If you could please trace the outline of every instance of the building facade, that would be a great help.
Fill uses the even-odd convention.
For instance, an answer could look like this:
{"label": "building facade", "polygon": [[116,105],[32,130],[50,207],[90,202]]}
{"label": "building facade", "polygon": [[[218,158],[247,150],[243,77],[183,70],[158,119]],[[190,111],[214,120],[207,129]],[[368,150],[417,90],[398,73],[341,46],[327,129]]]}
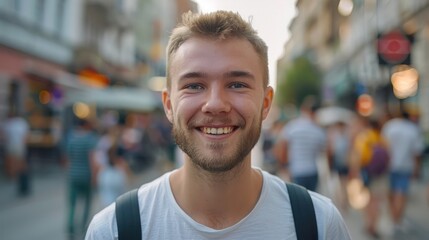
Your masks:
{"label": "building facade", "polygon": [[[70,110],[74,102],[79,101],[87,102],[91,106],[92,115],[96,111],[97,103],[112,103],[116,108],[133,103],[138,106],[138,90],[124,97],[125,90],[113,91],[115,86],[139,88],[148,86],[140,80],[164,74],[164,48],[169,34],[178,21],[181,13],[190,10],[196,11],[197,7],[193,1],[185,0],[168,1],[136,0],[2,0],[0,7],[0,124],[11,111],[21,114],[27,118],[31,128],[29,147],[49,150],[58,147],[61,139],[71,122]],[[146,71],[141,71],[139,55],[149,56],[150,62]],[[154,97],[148,93],[140,100]],[[124,98],[123,104],[116,104]],[[104,101],[107,96],[112,101]]]}
{"label": "building facade", "polygon": [[[429,1],[425,0],[408,1],[390,0],[353,0],[317,1],[297,0],[296,5],[298,13],[290,25],[291,38],[285,45],[283,58],[278,61],[278,81],[284,81],[284,71],[296,57],[305,55],[313,61],[323,72],[323,100],[325,105],[338,105],[354,109],[360,95],[367,94],[372,97],[375,104],[371,114],[380,116],[386,114],[392,114],[401,106],[405,106],[415,115],[419,117],[421,126],[425,131],[429,131],[429,111],[423,104],[429,102],[429,80],[428,69],[425,65],[429,58],[428,46],[429,40],[429,22],[428,18]],[[401,63],[385,65],[380,62],[380,39],[393,31],[399,31],[406,36],[413,36],[409,46],[410,60],[408,68],[414,69],[418,76],[414,91],[406,95],[399,95],[392,83],[393,76]],[[389,51],[396,51],[394,54],[403,53],[403,40],[389,40]]]}

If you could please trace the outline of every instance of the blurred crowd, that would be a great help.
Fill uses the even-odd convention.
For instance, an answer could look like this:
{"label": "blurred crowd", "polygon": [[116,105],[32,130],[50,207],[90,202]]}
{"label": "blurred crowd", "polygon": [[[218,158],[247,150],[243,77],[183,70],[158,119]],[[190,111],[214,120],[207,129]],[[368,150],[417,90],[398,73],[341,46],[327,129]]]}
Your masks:
{"label": "blurred crowd", "polygon": [[[157,112],[147,113],[120,112],[109,110],[100,114],[100,118],[90,119],[84,119],[74,118],[70,126],[66,127],[57,149],[51,149],[57,153],[49,154],[55,158],[53,162],[57,163],[66,169],[67,174],[68,202],[67,231],[72,240],[75,236],[80,236],[88,223],[90,217],[94,193],[98,194],[102,206],[106,206],[115,201],[117,197],[128,189],[135,176],[158,161],[163,163],[165,168],[173,168],[175,163],[176,146],[172,139],[170,132],[171,125],[163,114]],[[31,175],[32,167],[35,163],[27,145],[30,129],[27,119],[12,111],[1,126],[1,137],[4,143],[4,158],[3,167],[5,177],[11,181],[16,182],[17,196],[24,197],[31,195],[32,191]],[[83,205],[82,212],[76,213],[80,205]]]}
{"label": "blurred crowd", "polygon": [[[351,111],[344,115],[345,108],[333,107],[319,108],[315,102],[305,100],[295,117],[287,119],[282,117],[273,122],[263,133],[263,147],[265,158],[264,167],[283,178],[302,185],[307,188],[329,196],[343,213],[347,213],[351,208],[362,211],[366,236],[376,239],[382,237],[379,229],[380,213],[382,204],[387,204],[389,211],[390,220],[394,233],[404,233],[410,230],[410,224],[404,217],[408,203],[407,199],[412,184],[422,179],[427,166],[428,147],[425,142],[424,135],[418,124],[418,119],[411,115],[404,109],[390,116],[376,117],[369,116],[365,117]],[[323,111],[330,111],[329,120],[325,121]],[[427,184],[426,194],[429,205],[429,184]]]}

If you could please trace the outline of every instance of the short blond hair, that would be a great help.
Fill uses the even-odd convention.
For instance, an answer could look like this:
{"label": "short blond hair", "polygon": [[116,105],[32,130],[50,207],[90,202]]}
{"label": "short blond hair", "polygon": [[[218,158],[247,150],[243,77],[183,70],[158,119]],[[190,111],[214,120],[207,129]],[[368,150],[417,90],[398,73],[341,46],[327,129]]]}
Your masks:
{"label": "short blond hair", "polygon": [[173,31],[169,39],[167,47],[167,65],[166,69],[167,79],[167,87],[170,88],[171,84],[170,69],[171,59],[172,57],[184,42],[193,37],[201,36],[221,40],[231,38],[245,39],[249,41],[257,53],[263,66],[264,72],[264,79],[263,83],[265,87],[268,86],[269,73],[268,66],[268,48],[266,44],[257,34],[256,30],[252,27],[250,23],[243,20],[239,14],[229,11],[218,11],[204,14],[188,12],[182,15],[182,21]]}

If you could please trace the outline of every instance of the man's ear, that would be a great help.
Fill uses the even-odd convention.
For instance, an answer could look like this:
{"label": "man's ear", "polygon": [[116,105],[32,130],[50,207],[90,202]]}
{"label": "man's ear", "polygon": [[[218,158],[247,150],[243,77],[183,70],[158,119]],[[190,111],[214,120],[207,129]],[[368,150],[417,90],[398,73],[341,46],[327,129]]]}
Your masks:
{"label": "man's ear", "polygon": [[165,88],[162,92],[162,100],[164,111],[168,120],[171,122],[169,123],[173,123],[172,110],[170,95],[169,91],[166,89]]}
{"label": "man's ear", "polygon": [[264,96],[263,108],[262,115],[263,119],[265,119],[267,117],[272,104],[274,92],[272,87],[270,86],[268,86],[265,91]]}

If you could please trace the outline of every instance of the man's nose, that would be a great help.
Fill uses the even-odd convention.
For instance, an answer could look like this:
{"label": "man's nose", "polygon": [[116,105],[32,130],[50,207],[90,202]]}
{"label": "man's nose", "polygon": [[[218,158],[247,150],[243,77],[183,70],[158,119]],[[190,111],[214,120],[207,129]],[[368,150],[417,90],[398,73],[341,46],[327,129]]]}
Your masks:
{"label": "man's nose", "polygon": [[218,87],[214,87],[207,91],[207,94],[205,103],[202,109],[203,112],[207,113],[216,114],[229,112],[231,109],[230,100],[228,96],[228,93],[223,89]]}

